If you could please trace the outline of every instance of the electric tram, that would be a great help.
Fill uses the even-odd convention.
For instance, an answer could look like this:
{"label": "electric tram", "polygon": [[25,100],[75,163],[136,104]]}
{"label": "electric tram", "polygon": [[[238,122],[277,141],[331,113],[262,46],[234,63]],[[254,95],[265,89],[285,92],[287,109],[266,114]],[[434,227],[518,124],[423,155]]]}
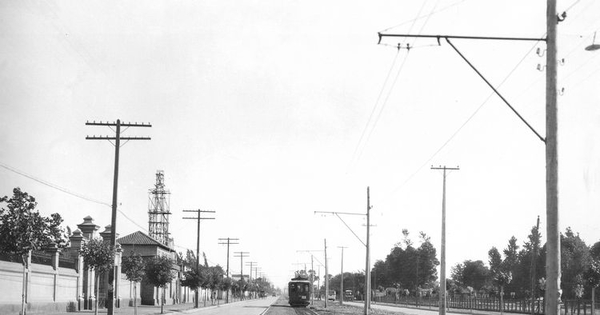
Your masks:
{"label": "electric tram", "polygon": [[291,280],[288,284],[289,304],[293,307],[305,307],[310,304],[310,300],[311,288],[310,282],[308,278],[302,277],[296,277],[291,279]]}

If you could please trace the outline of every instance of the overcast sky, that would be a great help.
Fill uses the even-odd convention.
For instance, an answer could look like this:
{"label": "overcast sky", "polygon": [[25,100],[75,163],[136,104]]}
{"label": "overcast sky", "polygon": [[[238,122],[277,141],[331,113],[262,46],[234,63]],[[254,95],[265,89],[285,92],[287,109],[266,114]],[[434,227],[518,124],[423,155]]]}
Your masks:
{"label": "overcast sky", "polygon": [[[431,165],[461,166],[447,177],[447,268],[467,259],[487,261],[487,251],[493,246],[503,249],[513,234],[521,246],[539,214],[545,239],[545,156],[543,143],[506,106],[444,40],[384,39],[379,46],[377,32],[395,33],[527,37],[544,38],[546,1],[485,1],[463,0],[408,1],[272,1],[0,1],[0,195],[10,195],[16,186],[36,197],[42,214],[59,212],[73,230],[89,214],[102,229],[109,224],[113,177],[114,148],[108,141],[85,141],[86,135],[115,135],[110,128],[85,126],[87,120],[150,122],[153,128],[129,128],[123,136],[150,136],[152,141],[132,141],[121,147],[119,185],[119,210],[117,229],[120,236],[148,228],[148,190],[154,187],[156,170],[163,170],[171,198],[170,228],[178,252],[196,248],[196,224],[183,218],[183,209],[215,210],[215,219],[202,221],[201,248],[211,264],[226,265],[226,249],[217,238],[239,238],[239,244],[231,247],[231,269],[239,274],[240,262],[232,253],[243,250],[277,286],[284,286],[294,271],[310,263],[310,254],[298,251],[315,250],[315,268],[326,260],[322,251],[327,240],[330,274],[340,273],[340,246],[345,246],[344,271],[365,270],[364,247],[345,224],[364,241],[366,217],[321,215],[314,211],[367,212],[366,188],[370,185],[372,210],[372,263],[385,257],[407,228],[418,246],[418,231],[426,232],[440,252],[442,172],[430,170]],[[559,24],[559,89],[565,88],[559,99],[559,197],[562,232],[569,226],[590,245],[600,240],[600,146],[598,140],[600,133],[600,52],[585,51],[600,26],[600,3],[592,0],[573,0],[558,2],[558,12],[567,11],[567,19]],[[545,43],[456,40],[452,42],[541,135],[545,136],[545,85],[543,68]]]}

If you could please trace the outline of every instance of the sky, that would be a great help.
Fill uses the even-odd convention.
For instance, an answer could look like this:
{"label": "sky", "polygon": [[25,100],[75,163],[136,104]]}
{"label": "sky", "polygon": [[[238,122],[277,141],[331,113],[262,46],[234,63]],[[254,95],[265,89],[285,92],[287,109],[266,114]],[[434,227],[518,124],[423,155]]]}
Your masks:
{"label": "sky", "polygon": [[[115,146],[107,141],[87,141],[85,136],[115,135],[109,127],[86,126],[85,121],[151,122],[152,128],[128,128],[122,136],[149,136],[151,141],[130,141],[120,148],[117,231],[121,236],[148,229],[148,191],[154,187],[156,171],[162,169],[170,196],[170,228],[178,253],[196,249],[196,224],[183,209],[215,210],[214,219],[201,222],[200,245],[210,264],[228,265],[226,248],[218,238],[239,238],[238,244],[231,246],[230,269],[239,274],[240,262],[233,252],[248,252],[242,266],[247,275],[250,261],[277,286],[284,287],[295,270],[312,267],[324,275],[326,241],[329,274],[339,274],[344,246],[344,271],[356,272],[365,270],[367,186],[370,190],[371,265],[385,258],[406,228],[417,245],[420,230],[427,234],[440,253],[441,235],[442,172],[430,166],[461,167],[447,175],[447,268],[467,260],[486,260],[490,247],[505,248],[512,235],[522,245],[539,215],[545,240],[545,145],[508,108],[444,40],[385,38],[379,43],[378,33],[544,38],[546,1],[403,0],[345,1],[1,1],[0,4],[0,195],[10,195],[16,186],[36,197],[41,214],[59,212],[72,230],[89,214],[102,229],[110,224]],[[560,231],[570,227],[590,245],[600,240],[600,144],[600,92],[600,51],[586,51],[600,25],[600,3],[592,0],[558,1],[558,12],[567,12],[567,18],[558,25],[559,195]],[[455,40],[451,41],[538,132],[545,137],[545,43],[530,41]],[[314,212],[347,212],[361,215],[336,215]]]}

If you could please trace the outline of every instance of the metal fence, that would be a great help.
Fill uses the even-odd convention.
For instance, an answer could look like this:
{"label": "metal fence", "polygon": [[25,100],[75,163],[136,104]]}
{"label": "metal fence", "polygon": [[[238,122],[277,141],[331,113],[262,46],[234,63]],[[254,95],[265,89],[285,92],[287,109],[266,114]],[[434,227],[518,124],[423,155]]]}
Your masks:
{"label": "metal fence", "polygon": [[[497,298],[488,298],[466,297],[447,297],[447,307],[450,309],[456,309],[473,310],[501,312],[501,301]],[[439,308],[439,299],[437,296],[427,297],[398,297],[391,295],[386,296],[376,297],[373,301],[385,303],[399,304],[419,308],[427,308],[432,309]],[[517,313],[532,314],[532,301],[525,299],[504,299],[502,311],[509,313]],[[544,314],[544,304],[542,299],[533,301],[533,314]]]}
{"label": "metal fence", "polygon": [[[447,308],[452,309],[473,310],[499,312],[501,311],[501,303],[499,298],[454,297],[447,297]],[[397,297],[393,295],[373,297],[373,302],[396,304],[417,308],[432,309],[439,308],[439,299],[437,296],[429,297]],[[545,314],[545,308],[543,299],[538,299],[533,301],[533,313],[532,310],[532,301],[527,299],[504,299],[502,311],[507,313],[536,314]],[[561,309],[561,314],[566,315],[600,315],[600,302],[595,302],[595,314],[592,314],[592,304],[591,300],[584,300],[569,300],[563,301]]]}

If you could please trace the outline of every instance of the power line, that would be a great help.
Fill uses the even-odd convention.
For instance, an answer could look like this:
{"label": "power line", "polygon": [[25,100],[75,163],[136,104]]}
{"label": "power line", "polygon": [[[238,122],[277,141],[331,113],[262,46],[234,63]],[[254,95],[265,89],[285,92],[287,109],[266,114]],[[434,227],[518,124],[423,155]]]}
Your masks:
{"label": "power line", "polygon": [[[395,77],[388,89],[387,94],[379,107],[379,110],[373,123],[371,123],[373,115],[377,109],[380,103],[381,97],[388,86],[390,75],[395,65],[401,47],[400,43],[397,47],[398,51],[387,75],[381,90],[377,98],[366,124],[360,137],[352,157],[351,166],[360,160],[363,154],[377,125],[383,111],[393,91],[393,89],[407,60],[409,51],[416,41],[416,38],[411,44],[407,44],[406,49],[407,49],[407,53],[398,69]],[[438,0],[430,13],[424,17],[427,18],[417,33],[420,34],[428,22],[439,2]],[[418,17],[423,10],[427,2],[428,1],[424,1],[417,14]],[[408,31],[412,30],[415,24],[418,19],[413,19],[411,26]],[[364,137],[366,130],[369,130],[366,140],[363,142]],[[369,129],[369,124],[371,124],[371,128]]]}
{"label": "power line", "polygon": [[[382,201],[386,199],[390,195],[394,193],[402,188],[418,173],[427,165],[430,164],[431,160],[452,141],[461,130],[466,126],[491,98],[495,94],[491,92],[488,96],[475,110],[461,125],[427,160],[423,163],[401,184],[395,188],[392,192],[382,199]],[[530,55],[537,45],[536,42],[523,56],[521,59],[512,69],[499,84],[498,87],[501,87],[508,80],[524,61],[528,55]],[[533,85],[530,85],[526,90],[530,88]]]}
{"label": "power line", "polygon": [[419,16],[411,20],[406,21],[394,26],[385,29],[380,32],[384,32],[397,27],[402,26],[404,25],[430,16],[444,11],[455,6],[464,2],[468,0],[461,0],[442,8],[437,11],[433,11],[428,15]]}
{"label": "power line", "polygon": [[65,188],[28,174],[24,172],[0,162],[0,166],[12,172],[17,174],[35,181],[49,187],[70,195],[81,199],[102,205],[110,207],[112,206],[108,203],[91,198],[71,191]]}
{"label": "power line", "polygon": [[[69,190],[69,189],[62,187],[58,185],[26,173],[15,168],[0,162],[0,167],[4,168],[7,170],[42,184],[46,186],[77,198],[87,201],[105,206],[110,208],[112,205],[108,203],[89,197],[83,195]],[[128,217],[120,208],[116,210],[125,218],[138,227],[143,231],[147,233],[148,231],[137,223],[136,221]]]}

